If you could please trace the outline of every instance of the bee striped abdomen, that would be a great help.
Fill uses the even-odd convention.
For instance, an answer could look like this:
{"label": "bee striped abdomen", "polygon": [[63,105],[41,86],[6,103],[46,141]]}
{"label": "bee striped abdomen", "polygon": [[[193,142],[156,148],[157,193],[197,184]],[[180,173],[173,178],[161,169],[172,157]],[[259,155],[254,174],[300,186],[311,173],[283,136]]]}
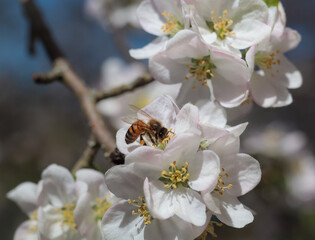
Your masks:
{"label": "bee striped abdomen", "polygon": [[143,121],[139,120],[138,120],[130,126],[125,136],[125,140],[127,144],[129,144],[133,142],[138,138],[140,134],[144,133],[146,128],[146,124]]}

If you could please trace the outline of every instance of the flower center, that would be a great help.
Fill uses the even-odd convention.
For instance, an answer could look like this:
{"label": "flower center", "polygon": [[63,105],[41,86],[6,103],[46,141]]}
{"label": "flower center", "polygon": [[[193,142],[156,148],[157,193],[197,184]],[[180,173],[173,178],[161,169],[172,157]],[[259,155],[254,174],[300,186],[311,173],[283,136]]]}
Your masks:
{"label": "flower center", "polygon": [[[192,79],[190,78],[195,79],[203,85],[201,86],[206,86],[208,85],[207,80],[209,80],[214,77],[213,71],[216,67],[211,61],[210,55],[206,56],[201,59],[196,59],[192,58],[191,60],[191,64],[186,66],[189,70],[188,69],[189,74],[184,78],[187,80]],[[193,89],[196,89],[196,86],[194,86]]]}
{"label": "flower center", "polygon": [[221,223],[217,223],[219,222],[213,221],[211,220],[208,225],[204,231],[197,239],[198,240],[206,240],[209,233],[212,237],[216,238],[217,236],[217,234],[215,232],[215,225],[219,227],[223,226],[223,224]]}
{"label": "flower center", "polygon": [[166,18],[166,24],[161,27],[161,28],[163,31],[164,32],[171,37],[175,36],[176,33],[181,30],[184,29],[184,25],[180,22],[179,22],[177,18],[175,17],[170,13],[166,14],[168,13],[165,11],[160,14]]}
{"label": "flower center", "polygon": [[223,13],[223,16],[218,16],[220,17],[216,18],[214,11],[211,11],[211,21],[208,21],[206,22],[208,26],[212,31],[216,32],[217,36],[222,40],[226,38],[226,36],[235,34],[235,32],[232,32],[232,30],[231,25],[233,24],[233,20],[226,17],[227,13],[228,14],[227,10],[225,10],[221,13]]}
{"label": "flower center", "polygon": [[[28,234],[32,234],[37,232],[38,228],[37,224],[38,223],[30,222],[28,232]],[[37,210],[34,210],[31,217],[29,218],[31,221],[35,221],[37,222],[38,218],[37,220]]]}
{"label": "flower center", "polygon": [[152,217],[147,207],[147,205],[144,197],[139,196],[138,199],[140,200],[134,200],[128,199],[128,203],[138,208],[137,211],[132,210],[132,215],[138,214],[145,219],[144,220],[145,225],[147,225],[151,223]]}
{"label": "flower center", "polygon": [[280,59],[277,58],[277,56],[280,52],[281,51],[277,50],[275,52],[273,51],[269,53],[258,52],[255,56],[255,62],[260,69],[268,70],[271,72],[271,76],[274,77],[274,72],[271,71],[276,70],[276,73],[279,73],[279,70],[274,68],[276,67],[274,66],[280,65],[281,63]]}
{"label": "flower center", "polygon": [[225,170],[226,169],[222,168],[219,174],[219,177],[218,182],[216,186],[216,189],[215,190],[219,192],[220,195],[223,195],[223,192],[227,189],[231,189],[233,185],[232,184],[228,184],[228,185],[224,182],[229,176],[229,174],[225,172]]}
{"label": "flower center", "polygon": [[57,209],[57,210],[62,216],[62,218],[58,219],[58,222],[62,222],[59,224],[62,226],[68,226],[73,230],[75,230],[76,226],[76,224],[74,220],[74,215],[73,215],[75,207],[75,205],[73,204],[66,204],[66,205],[62,207]]}
{"label": "flower center", "polygon": [[92,207],[95,212],[95,220],[98,221],[102,220],[103,217],[105,213],[112,204],[110,203],[106,197],[102,198],[104,199],[98,198],[96,200],[96,204]]}
{"label": "flower center", "polygon": [[171,139],[177,134],[171,131],[174,129],[171,128],[168,132],[167,138],[166,136],[161,142],[159,141],[156,147],[162,150],[163,150],[167,147],[166,146]]}
{"label": "flower center", "polygon": [[168,167],[168,171],[164,170],[162,171],[161,175],[162,176],[158,179],[164,183],[164,187],[166,188],[175,189],[180,185],[182,185],[184,187],[189,187],[188,185],[188,181],[189,177],[188,168],[189,165],[186,161],[185,166],[180,167],[176,166],[176,162],[175,160],[172,164],[171,162],[169,169]]}

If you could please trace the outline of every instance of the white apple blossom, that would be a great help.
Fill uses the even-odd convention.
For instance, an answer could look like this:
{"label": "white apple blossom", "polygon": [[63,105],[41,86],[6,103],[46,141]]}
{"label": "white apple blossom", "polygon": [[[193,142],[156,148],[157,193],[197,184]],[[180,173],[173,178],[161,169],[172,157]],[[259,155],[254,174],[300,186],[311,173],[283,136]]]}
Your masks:
{"label": "white apple blossom", "polygon": [[[97,106],[101,113],[109,117],[112,123],[115,127],[120,128],[124,126],[123,122],[120,120],[122,116],[128,112],[128,103],[141,108],[152,102],[157,97],[163,94],[167,94],[175,98],[177,95],[180,87],[178,84],[170,85],[163,84],[155,81],[130,93],[126,93],[121,96],[100,101]],[[121,86],[122,85],[129,84],[136,80],[137,78],[146,74],[146,69],[142,63],[132,63],[128,65],[118,58],[110,58],[103,63],[102,70],[100,88],[106,90]]]}
{"label": "white apple blossom", "polygon": [[77,228],[77,225],[74,219],[74,212],[78,198],[82,194],[87,191],[87,185],[84,183],[79,181],[75,181],[72,175],[66,168],[53,164],[52,164],[43,171],[42,175],[42,179],[40,183],[40,189],[38,197],[38,202],[40,206],[38,210],[38,217],[40,220],[38,223],[38,228],[41,235],[44,239],[57,240],[80,240],[81,236]]}
{"label": "white apple blossom", "polygon": [[37,209],[38,211],[37,197],[36,199],[38,189],[38,185],[34,183],[30,182],[24,182],[19,185],[11,191],[7,193],[7,198],[17,203],[22,210],[26,213],[29,219],[21,224],[16,231],[14,235],[13,240],[39,240],[38,226]]}
{"label": "white apple blossom", "polygon": [[85,10],[87,14],[97,20],[106,27],[108,23],[116,28],[121,28],[127,26],[128,24],[134,27],[139,27],[139,23],[136,16],[136,12],[138,5],[142,0],[118,0],[120,1],[114,0],[86,0],[85,6]]}
{"label": "white apple blossom", "polygon": [[180,135],[177,135],[169,142],[164,150],[148,147],[144,147],[138,148],[125,157],[126,164],[134,162],[141,163],[138,166],[140,172],[149,179],[144,183],[144,193],[147,205],[153,218],[166,219],[175,215],[183,220],[198,226],[204,225],[206,221],[206,209],[199,193],[216,185],[220,165],[218,156],[212,151],[208,151],[197,152],[200,144],[200,135],[189,133],[184,133]]}
{"label": "white apple blossom", "polygon": [[261,0],[199,0],[194,3],[196,9],[192,23],[193,27],[199,32],[203,40],[208,44],[213,45],[237,55],[241,57],[240,49],[245,49],[259,43],[270,34],[271,28],[266,24],[268,19],[268,9],[265,3]]}
{"label": "white apple blossom", "polygon": [[[257,45],[250,48],[246,55],[246,60],[252,73],[252,77],[250,83],[250,94],[253,100],[262,107],[280,107],[288,105],[292,103],[292,97],[288,90],[298,88],[302,85],[302,77],[300,72],[284,55],[284,53],[296,47],[301,40],[301,36],[296,31],[286,27],[286,19],[284,10],[280,2],[278,9],[277,15],[275,23],[269,23],[274,25],[270,38]],[[256,67],[258,70],[254,71]]]}
{"label": "white apple blossom", "polygon": [[118,201],[118,200],[107,188],[105,183],[104,174],[94,170],[90,169],[81,169],[76,172],[76,177],[77,181],[81,181],[87,184],[88,188],[87,192],[83,192],[78,198],[74,212],[74,219],[78,229],[80,232],[83,239],[88,240],[102,240],[101,227],[101,221],[105,213],[112,205]]}
{"label": "white apple blossom", "polygon": [[153,56],[164,49],[167,42],[171,39],[175,37],[176,39],[176,34],[182,30],[189,28],[190,24],[189,16],[190,14],[190,9],[184,1],[180,0],[144,0],[140,5],[137,10],[137,14],[140,24],[145,31],[151,34],[158,36],[157,38],[146,46],[140,49],[134,49],[130,50],[130,55],[137,59],[142,59],[149,58]]}
{"label": "white apple blossom", "polygon": [[219,102],[222,106],[230,108],[238,106],[248,98],[248,85],[250,78],[250,73],[245,61],[237,57],[210,47],[202,42],[197,34],[189,30],[182,30],[173,38],[168,41],[164,50],[149,59],[149,66],[152,76],[159,81],[167,84],[182,83],[177,102],[181,105],[187,102],[195,103],[199,99],[210,99],[210,85],[213,92],[213,98]]}
{"label": "white apple blossom", "polygon": [[[218,177],[216,186],[213,187],[202,192],[202,196],[205,203],[209,210],[223,223],[236,228],[241,228],[253,221],[253,216],[250,210],[241,203],[239,202],[238,197],[243,195],[250,191],[259,183],[261,176],[260,166],[257,160],[246,154],[239,153],[239,138],[232,133],[220,138],[208,146],[202,146],[202,149],[212,150],[214,152],[219,156],[221,170]],[[202,137],[206,138],[208,137],[204,136]]]}
{"label": "white apple blossom", "polygon": [[145,196],[145,192],[147,188],[148,180],[145,176],[146,175],[143,171],[143,164],[132,163],[128,165],[122,165],[113,167],[106,173],[105,178],[109,188],[112,191],[118,196],[126,200],[123,200],[114,205],[106,212],[102,222],[103,237],[109,240],[124,239],[128,240],[139,239],[143,239],[158,240],[162,239],[177,240],[192,240],[199,236],[205,229],[209,221],[210,216],[209,214],[203,226],[198,227],[175,216],[165,219],[160,219],[155,217],[150,210],[148,200]]}
{"label": "white apple blossom", "polygon": [[[198,109],[190,104],[186,104],[182,109],[179,109],[171,97],[164,95],[157,98],[151,103],[145,107],[140,110],[144,112],[153,118],[161,122],[162,126],[169,130],[168,136],[162,141],[158,141],[158,144],[152,144],[150,140],[144,137],[147,146],[143,146],[140,142],[140,138],[134,142],[129,144],[126,143],[126,134],[130,126],[129,125],[119,130],[116,135],[116,143],[119,150],[124,154],[128,154],[137,148],[142,147],[150,147],[154,146],[161,149],[164,149],[167,143],[172,141],[172,137],[178,135],[185,133],[194,133],[200,135],[200,131],[198,128]],[[143,119],[143,115],[138,111],[137,116],[138,119]]]}

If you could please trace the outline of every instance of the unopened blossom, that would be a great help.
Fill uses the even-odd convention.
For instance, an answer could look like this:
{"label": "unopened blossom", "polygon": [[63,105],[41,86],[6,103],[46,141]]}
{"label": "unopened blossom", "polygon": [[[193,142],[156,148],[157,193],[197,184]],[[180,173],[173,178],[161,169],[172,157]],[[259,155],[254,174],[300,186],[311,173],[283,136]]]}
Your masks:
{"label": "unopened blossom", "polygon": [[[198,109],[194,106],[190,104],[187,104],[180,110],[171,97],[166,95],[164,95],[155,99],[154,101],[143,108],[137,114],[134,121],[138,119],[142,119],[146,122],[149,120],[143,117],[146,117],[140,112],[144,112],[152,118],[160,122],[162,126],[168,130],[167,136],[163,140],[159,139],[156,144],[152,144],[150,138],[143,136],[145,144],[140,142],[140,135],[135,142],[128,144],[126,142],[126,134],[128,130],[132,125],[130,124],[122,128],[117,132],[116,137],[116,141],[118,149],[124,154],[128,154],[137,148],[142,147],[155,147],[159,149],[164,149],[167,144],[172,141],[172,137],[185,133],[194,133],[200,135],[200,131],[198,127]],[[153,136],[153,140],[155,140],[155,136]]]}
{"label": "unopened blossom", "polygon": [[81,236],[78,230],[74,217],[74,212],[78,198],[82,193],[87,191],[87,185],[84,183],[79,181],[75,181],[69,170],[63,167],[53,164],[43,171],[42,175],[41,188],[38,199],[40,206],[38,210],[38,217],[40,220],[38,223],[38,228],[41,235],[44,239],[57,240],[80,240]]}
{"label": "unopened blossom", "polygon": [[[100,112],[106,116],[109,117],[112,123],[115,127],[120,128],[124,126],[123,122],[121,121],[121,117],[129,111],[129,104],[142,108],[159,96],[163,94],[167,94],[175,98],[177,95],[180,87],[179,84],[169,85],[164,84],[154,81],[146,86],[139,88],[134,91],[112,98],[107,99],[99,102],[97,106]],[[146,77],[147,72],[145,66],[140,63],[132,63],[128,65],[118,58],[110,58],[103,63],[101,77],[100,90],[106,90],[130,84],[140,77]]]}
{"label": "unopened blossom", "polygon": [[[250,48],[246,55],[246,60],[252,73],[252,77],[250,83],[250,96],[256,103],[263,107],[280,107],[288,105],[292,103],[292,97],[288,90],[298,88],[302,85],[302,77],[300,72],[284,55],[284,53],[296,47],[300,41],[301,37],[298,32],[290,28],[286,27],[286,19],[284,10],[281,4],[279,4],[278,9],[277,16],[273,25],[273,29],[270,38],[263,42]],[[257,72],[253,70],[258,69]]]}
{"label": "unopened blossom", "polygon": [[139,163],[138,167],[140,172],[149,179],[144,183],[144,193],[146,201],[151,214],[154,218],[163,219],[168,219],[169,217],[176,216],[187,222],[189,222],[197,226],[201,226],[205,224],[206,220],[206,209],[199,192],[211,188],[216,185],[220,165],[218,156],[212,151],[208,150],[197,152],[201,141],[200,135],[192,133],[184,133],[174,137],[166,146],[164,150],[156,148],[146,147],[137,148],[127,156],[125,160],[127,164],[134,162]]}
{"label": "unopened blossom", "polygon": [[101,222],[103,217],[105,213],[112,205],[118,201],[118,200],[107,188],[105,183],[104,174],[94,170],[90,169],[81,169],[76,172],[76,177],[77,181],[81,181],[87,184],[88,188],[86,192],[82,192],[82,193],[78,198],[74,212],[74,219],[80,232],[82,237],[86,240],[102,240],[101,227]]}
{"label": "unopened blossom", "polygon": [[209,221],[210,215],[207,216],[204,225],[198,227],[188,222],[184,221],[180,218],[176,216],[160,219],[153,215],[151,211],[149,201],[145,196],[145,192],[147,189],[148,180],[145,176],[143,169],[138,163],[132,163],[128,165],[122,165],[113,167],[106,173],[105,178],[109,188],[117,196],[123,199],[114,205],[106,212],[102,222],[102,231],[104,238],[109,240],[124,239],[128,240],[139,239],[157,240],[164,239],[175,240],[179,239],[186,240],[192,240],[199,236],[205,229]]}
{"label": "unopened blossom", "polygon": [[213,99],[217,100],[222,106],[230,108],[238,106],[248,98],[248,83],[250,79],[250,73],[245,61],[236,56],[221,51],[204,44],[200,39],[197,33],[187,30],[183,30],[178,33],[176,37],[168,41],[164,50],[149,59],[149,68],[151,73],[155,79],[163,83],[169,84],[180,83],[182,84],[177,101],[181,105],[187,102],[195,103],[197,100],[204,99],[210,100],[210,85],[213,92]]}
{"label": "unopened blossom", "polygon": [[149,58],[153,56],[164,49],[166,44],[170,39],[175,38],[177,33],[184,29],[189,28],[190,22],[189,17],[190,13],[190,9],[184,1],[178,0],[144,0],[139,6],[137,10],[137,15],[141,26],[145,31],[149,33],[157,36],[157,38],[146,46],[140,49],[134,49],[130,50],[130,55],[137,59],[142,59]]}
{"label": "unopened blossom", "polygon": [[29,218],[27,221],[25,221],[19,226],[14,235],[13,240],[39,240],[38,223],[38,219],[37,214],[38,206],[37,199],[38,185],[34,183],[30,182],[24,182],[19,185],[11,191],[7,193],[7,198],[17,203],[17,204],[22,210],[22,211],[26,213]]}
{"label": "unopened blossom", "polygon": [[[210,211],[213,214],[223,223],[236,228],[241,228],[253,221],[253,215],[249,209],[239,202],[238,197],[243,195],[250,191],[259,183],[261,176],[260,166],[257,160],[246,154],[239,153],[239,141],[238,134],[232,133],[220,138],[208,146],[204,145],[201,145],[201,150],[211,150],[219,156],[220,160],[220,172],[219,172],[216,185],[202,192],[202,197],[207,207]],[[240,126],[236,132],[240,133]]]}
{"label": "unopened blossom", "polygon": [[122,28],[128,25],[135,27],[139,27],[139,23],[136,16],[136,10],[141,0],[118,0],[120,1],[114,0],[86,0],[85,6],[85,10],[88,15],[97,20],[106,27],[108,24],[113,26],[116,28]]}
{"label": "unopened blossom", "polygon": [[261,0],[199,0],[194,3],[196,9],[192,23],[194,28],[199,32],[203,40],[208,44],[213,45],[237,55],[241,56],[240,49],[245,49],[259,43],[270,34],[271,28],[266,24],[268,19],[268,9],[265,3]]}

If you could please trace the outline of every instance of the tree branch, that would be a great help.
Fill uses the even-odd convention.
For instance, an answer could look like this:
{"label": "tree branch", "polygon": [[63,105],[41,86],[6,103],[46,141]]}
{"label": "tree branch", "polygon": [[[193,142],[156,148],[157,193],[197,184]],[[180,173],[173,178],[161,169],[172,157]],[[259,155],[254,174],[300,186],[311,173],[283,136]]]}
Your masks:
{"label": "tree branch", "polygon": [[145,75],[140,77],[130,84],[126,85],[122,85],[122,86],[111,89],[106,91],[100,92],[96,92],[95,94],[95,98],[97,102],[104,99],[117,96],[122,94],[128,92],[132,91],[139,87],[144,86],[154,81],[153,77],[150,75]]}
{"label": "tree branch", "polygon": [[42,42],[53,65],[52,71],[45,75],[35,75],[34,78],[36,82],[44,83],[48,83],[53,81],[59,79],[76,95],[88,120],[93,133],[97,140],[106,151],[111,152],[115,149],[115,142],[103,121],[96,108],[95,96],[90,92],[92,92],[72,69],[69,63],[68,63],[60,49],[54,40],[38,9],[33,0],[20,0],[30,24],[31,34],[31,45],[34,50],[34,40],[38,39]]}
{"label": "tree branch", "polygon": [[87,146],[79,160],[76,162],[72,170],[73,174],[74,173],[80,169],[83,168],[91,167],[91,166],[96,155],[100,147],[99,143],[96,140],[93,134],[90,138],[89,138]]}

